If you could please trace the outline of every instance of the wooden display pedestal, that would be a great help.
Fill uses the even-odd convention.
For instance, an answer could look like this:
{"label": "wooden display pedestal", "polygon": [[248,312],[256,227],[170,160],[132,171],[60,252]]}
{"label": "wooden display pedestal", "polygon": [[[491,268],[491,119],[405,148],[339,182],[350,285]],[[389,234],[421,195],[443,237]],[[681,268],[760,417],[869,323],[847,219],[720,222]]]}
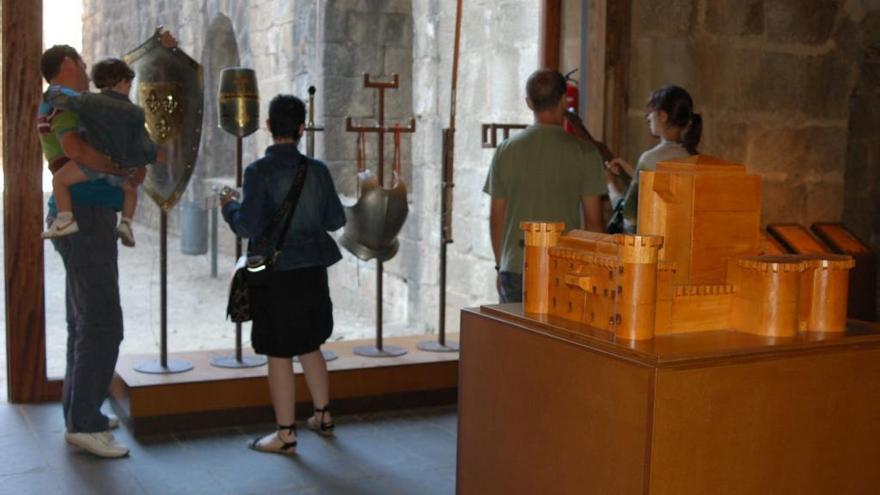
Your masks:
{"label": "wooden display pedestal", "polygon": [[[230,354],[227,350],[176,353],[174,357],[189,360],[194,366],[194,370],[186,373],[159,375],[144,374],[134,370],[134,365],[153,356],[120,356],[111,389],[113,408],[137,436],[173,431],[274,421],[266,380],[267,366],[237,369],[220,368],[209,365],[213,357]],[[335,352],[340,358],[329,362],[331,403],[335,414],[340,414],[397,408],[455,403],[458,378],[458,354],[423,352],[416,348],[417,342],[433,336],[387,337],[385,343],[405,348],[408,352],[404,356],[378,359],[355,356],[352,351],[354,347],[373,342],[373,340],[357,340],[328,343],[322,348]],[[297,415],[305,417],[311,414],[311,403],[300,365],[295,363]]]}
{"label": "wooden display pedestal", "polygon": [[524,318],[520,303],[462,311],[457,488],[459,495],[527,493],[708,494],[787,493],[796,494],[875,494],[880,486],[880,420],[880,326],[850,320],[846,334],[769,338],[740,332],[718,331],[659,336],[647,341],[616,341],[610,333],[558,318]]}

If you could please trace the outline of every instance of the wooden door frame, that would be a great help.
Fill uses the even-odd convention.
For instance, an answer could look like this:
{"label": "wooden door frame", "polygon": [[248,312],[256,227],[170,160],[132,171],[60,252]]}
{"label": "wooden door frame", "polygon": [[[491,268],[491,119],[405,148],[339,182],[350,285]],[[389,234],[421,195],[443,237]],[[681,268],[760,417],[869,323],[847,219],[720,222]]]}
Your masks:
{"label": "wooden door frame", "polygon": [[539,18],[539,68],[547,68],[559,70],[561,49],[562,7],[562,0],[542,0]]}
{"label": "wooden door frame", "polygon": [[6,316],[7,397],[9,401],[17,403],[59,400],[61,393],[61,381],[48,379],[46,372],[46,354],[44,288],[44,242],[39,236],[43,229],[42,158],[38,136],[36,115],[42,87],[40,60],[42,52],[42,0],[2,0],[2,106],[2,149],[4,188],[4,260],[6,300]]}
{"label": "wooden door frame", "polygon": [[[592,133],[607,144],[617,154],[624,152],[626,144],[626,114],[628,105],[629,75],[631,45],[630,34],[632,0],[611,1],[607,0],[590,0],[591,8],[599,17],[591,16],[590,24],[598,28],[599,36],[588,36],[589,52],[603,58],[590,65],[591,70],[603,69],[604,73],[590,81],[591,86],[586,97],[603,98],[598,104],[602,110],[599,115],[591,116],[587,123]],[[542,0],[539,18],[539,67],[560,70],[562,38],[563,0]]]}

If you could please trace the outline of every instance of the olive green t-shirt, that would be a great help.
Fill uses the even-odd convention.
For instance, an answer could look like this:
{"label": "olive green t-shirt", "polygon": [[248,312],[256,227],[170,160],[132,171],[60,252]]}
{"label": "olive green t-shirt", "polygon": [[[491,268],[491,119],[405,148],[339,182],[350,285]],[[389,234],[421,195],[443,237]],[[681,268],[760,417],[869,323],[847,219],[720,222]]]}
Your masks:
{"label": "olive green t-shirt", "polygon": [[595,147],[566,133],[561,126],[540,124],[530,126],[499,145],[494,155],[483,191],[493,198],[504,198],[507,202],[502,239],[500,269],[507,272],[523,273],[523,233],[520,228],[520,221],[564,221],[566,230],[581,228],[581,201],[584,196],[594,196],[606,193],[607,187],[602,160]]}

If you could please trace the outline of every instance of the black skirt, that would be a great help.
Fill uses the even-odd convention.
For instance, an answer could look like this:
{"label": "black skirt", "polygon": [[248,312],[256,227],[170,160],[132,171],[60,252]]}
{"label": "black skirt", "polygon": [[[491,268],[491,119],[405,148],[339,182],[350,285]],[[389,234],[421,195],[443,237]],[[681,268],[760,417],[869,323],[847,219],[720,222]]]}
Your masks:
{"label": "black skirt", "polygon": [[300,269],[270,272],[266,286],[249,288],[249,299],[252,317],[252,344],[256,353],[276,357],[291,357],[315,351],[330,337],[333,328],[332,303],[330,299],[326,267],[309,267]]}

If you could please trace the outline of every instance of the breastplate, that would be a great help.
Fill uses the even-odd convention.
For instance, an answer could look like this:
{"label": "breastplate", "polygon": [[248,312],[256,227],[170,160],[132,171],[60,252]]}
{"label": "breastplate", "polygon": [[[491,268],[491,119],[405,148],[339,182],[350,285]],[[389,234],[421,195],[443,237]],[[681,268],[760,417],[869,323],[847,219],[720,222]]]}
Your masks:
{"label": "breastplate", "polygon": [[395,256],[399,247],[397,236],[404,223],[408,213],[407,190],[404,182],[398,178],[393,188],[387,190],[379,184],[376,176],[368,170],[359,173],[361,193],[356,204],[345,208],[345,212],[347,221],[342,235],[339,240],[339,244],[360,259],[365,261],[374,258],[384,262]]}

